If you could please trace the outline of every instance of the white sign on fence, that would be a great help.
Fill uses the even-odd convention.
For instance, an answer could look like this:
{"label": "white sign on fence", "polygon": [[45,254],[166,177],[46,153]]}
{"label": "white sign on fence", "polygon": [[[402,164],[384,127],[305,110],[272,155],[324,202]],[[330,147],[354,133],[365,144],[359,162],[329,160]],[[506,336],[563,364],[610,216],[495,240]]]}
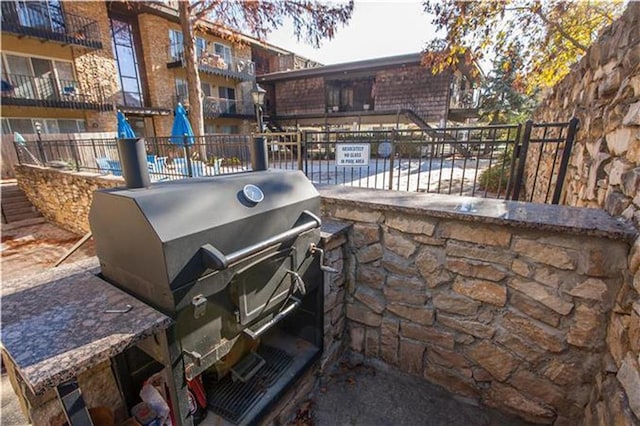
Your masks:
{"label": "white sign on fence", "polygon": [[336,144],[336,166],[368,166],[370,155],[370,144]]}

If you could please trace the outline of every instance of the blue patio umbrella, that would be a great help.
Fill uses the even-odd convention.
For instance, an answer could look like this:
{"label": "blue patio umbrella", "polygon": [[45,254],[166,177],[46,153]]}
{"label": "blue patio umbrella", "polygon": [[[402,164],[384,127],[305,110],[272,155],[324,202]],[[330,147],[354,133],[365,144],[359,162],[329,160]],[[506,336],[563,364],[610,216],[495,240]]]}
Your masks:
{"label": "blue patio umbrella", "polygon": [[122,112],[118,110],[117,114],[118,128],[118,138],[126,139],[129,138],[137,138],[134,132],[129,123]]}
{"label": "blue patio umbrella", "polygon": [[194,134],[189,121],[186,115],[187,112],[180,102],[174,112],[174,121],[173,123],[170,141],[175,144],[179,145],[183,145],[186,143],[190,145],[194,143]]}

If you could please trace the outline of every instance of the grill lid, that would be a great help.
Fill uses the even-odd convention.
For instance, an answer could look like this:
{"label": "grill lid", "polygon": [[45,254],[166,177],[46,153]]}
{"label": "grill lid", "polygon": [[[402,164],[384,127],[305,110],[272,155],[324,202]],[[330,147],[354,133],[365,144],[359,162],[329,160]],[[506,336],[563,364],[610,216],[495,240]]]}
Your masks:
{"label": "grill lid", "polygon": [[[170,308],[171,292],[199,278],[207,269],[203,261],[202,246],[211,247],[208,266],[212,269],[221,269],[247,252],[248,247],[259,248],[264,241],[276,243],[274,236],[297,233],[309,228],[310,221],[317,227],[320,204],[319,194],[301,171],[267,171],[158,183],[147,189],[114,189],[98,191],[94,194],[89,219],[103,273],[108,279],[158,306]],[[217,259],[222,260],[216,268]]]}

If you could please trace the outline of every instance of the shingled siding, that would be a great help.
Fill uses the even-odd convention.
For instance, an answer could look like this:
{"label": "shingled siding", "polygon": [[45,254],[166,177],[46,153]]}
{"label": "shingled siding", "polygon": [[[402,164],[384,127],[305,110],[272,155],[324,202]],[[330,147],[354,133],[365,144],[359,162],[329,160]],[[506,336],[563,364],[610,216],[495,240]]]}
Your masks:
{"label": "shingled siding", "polygon": [[400,68],[380,71],[376,74],[375,101],[375,111],[390,111],[402,109],[411,109],[422,118],[430,122],[437,122],[446,118],[449,84],[451,77],[450,73],[443,73],[433,76],[431,72],[422,66],[417,65]]}
{"label": "shingled siding", "polygon": [[312,114],[320,114],[325,112],[325,89],[323,76],[322,77],[311,78],[291,80],[280,82],[276,84],[276,97],[277,115],[283,115]]}

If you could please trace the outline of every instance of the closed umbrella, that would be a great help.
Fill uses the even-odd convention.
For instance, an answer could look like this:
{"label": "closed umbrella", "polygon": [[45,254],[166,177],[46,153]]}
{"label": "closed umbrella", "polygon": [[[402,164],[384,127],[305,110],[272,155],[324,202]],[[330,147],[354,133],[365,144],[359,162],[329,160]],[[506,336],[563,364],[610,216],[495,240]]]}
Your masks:
{"label": "closed umbrella", "polygon": [[189,121],[186,115],[187,112],[180,102],[174,111],[174,121],[173,123],[170,141],[175,144],[180,145],[188,144],[190,145],[194,143],[194,134]]}
{"label": "closed umbrella", "polygon": [[137,137],[134,132],[129,123],[122,112],[118,110],[117,115],[117,122],[118,138],[126,139],[135,138]]}

